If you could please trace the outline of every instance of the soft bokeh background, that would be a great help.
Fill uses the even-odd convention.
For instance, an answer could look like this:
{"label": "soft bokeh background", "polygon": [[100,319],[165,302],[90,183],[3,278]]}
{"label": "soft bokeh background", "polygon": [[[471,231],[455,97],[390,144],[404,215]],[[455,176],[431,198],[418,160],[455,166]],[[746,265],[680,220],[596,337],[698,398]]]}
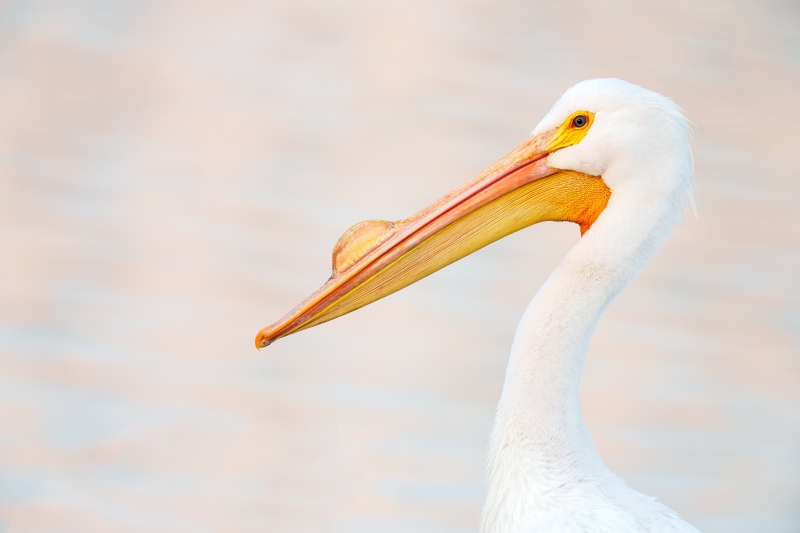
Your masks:
{"label": "soft bokeh background", "polygon": [[520,143],[566,87],[589,77],[619,76],[673,97],[696,125],[696,170],[702,206],[606,315],[590,350],[581,391],[585,415],[598,448],[611,467],[637,488],[665,501],[706,532],[800,532],[800,249],[798,156],[800,139],[800,5],[795,1],[402,1],[7,0],[0,3],[0,530],[4,532],[475,532],[484,495],[484,456],[515,324],[533,293],[579,235],[574,225],[544,224],[527,229],[367,309],[255,351],[252,337],[327,279],[331,245],[349,225],[365,218],[405,218]]}

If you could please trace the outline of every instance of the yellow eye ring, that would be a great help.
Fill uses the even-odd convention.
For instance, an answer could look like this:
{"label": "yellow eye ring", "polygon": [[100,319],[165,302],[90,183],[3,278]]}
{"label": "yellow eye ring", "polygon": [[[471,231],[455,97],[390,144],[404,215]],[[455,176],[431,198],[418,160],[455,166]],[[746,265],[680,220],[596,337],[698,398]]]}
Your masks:
{"label": "yellow eye ring", "polygon": [[585,137],[591,128],[594,120],[594,114],[590,111],[582,110],[575,112],[565,119],[561,126],[560,126],[553,131],[553,139],[548,147],[549,152],[577,144]]}

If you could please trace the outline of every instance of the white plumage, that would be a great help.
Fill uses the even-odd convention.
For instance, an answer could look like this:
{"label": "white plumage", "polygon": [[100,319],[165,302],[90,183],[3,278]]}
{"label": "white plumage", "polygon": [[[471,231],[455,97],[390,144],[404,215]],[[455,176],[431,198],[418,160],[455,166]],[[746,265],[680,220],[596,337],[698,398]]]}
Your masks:
{"label": "white plumage", "polygon": [[694,205],[694,175],[688,124],[679,108],[670,99],[619,79],[588,80],[569,89],[536,128],[534,134],[556,127],[577,109],[595,112],[595,122],[583,141],[549,155],[549,166],[601,176],[612,192],[608,205],[591,228],[571,250],[531,301],[517,329],[491,439],[488,498],[482,516],[481,533],[660,532],[698,532],[671,510],[650,497],[633,490],[607,468],[596,451],[583,420],[578,399],[579,382],[588,344],[605,309],[662,245],[689,205]]}
{"label": "white plumage", "polygon": [[571,532],[656,533],[697,531],[656,500],[633,490],[611,472],[597,454],[582,418],[578,397],[579,383],[588,344],[603,312],[661,246],[688,206],[694,204],[694,177],[689,126],[680,109],[668,98],[620,80],[600,79],[582,82],[567,91],[526,141],[471,180],[413,216],[401,221],[365,221],[350,228],[338,242],[333,252],[334,273],[325,285],[282,319],[258,333],[255,346],[265,347],[279,338],[348,313],[400,289],[498,239],[531,224],[547,220],[578,222],[584,234],[531,301],[516,333],[491,441],[488,497],[482,517],[481,533],[567,533]]}

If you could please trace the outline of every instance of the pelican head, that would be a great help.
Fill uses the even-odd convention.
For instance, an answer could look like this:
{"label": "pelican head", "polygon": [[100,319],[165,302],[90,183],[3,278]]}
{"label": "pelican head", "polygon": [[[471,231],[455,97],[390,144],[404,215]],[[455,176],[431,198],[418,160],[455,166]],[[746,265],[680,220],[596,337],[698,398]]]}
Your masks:
{"label": "pelican head", "polygon": [[679,108],[664,96],[618,79],[595,79],[579,83],[568,90],[534,129],[531,137],[468,182],[408,219],[394,222],[374,220],[357,223],[340,238],[333,251],[333,274],[326,284],[279,321],[257,333],[256,346],[261,349],[277,339],[348,313],[390,294],[507,235],[540,221],[565,221],[577,223],[583,236],[595,235],[599,257],[636,242],[634,258],[626,256],[634,273],[656,251],[693,197],[694,186],[688,124]]}
{"label": "pelican head", "polygon": [[561,97],[533,131],[533,136],[545,135],[571,117],[578,115],[585,110],[595,117],[589,129],[580,141],[548,154],[548,165],[554,168],[578,171],[589,175],[600,176],[615,194],[634,192],[649,197],[651,203],[667,202],[675,209],[674,214],[680,219],[687,204],[694,206],[695,188],[689,124],[679,107],[667,97],[619,79],[594,79],[582,82],[572,87]]}

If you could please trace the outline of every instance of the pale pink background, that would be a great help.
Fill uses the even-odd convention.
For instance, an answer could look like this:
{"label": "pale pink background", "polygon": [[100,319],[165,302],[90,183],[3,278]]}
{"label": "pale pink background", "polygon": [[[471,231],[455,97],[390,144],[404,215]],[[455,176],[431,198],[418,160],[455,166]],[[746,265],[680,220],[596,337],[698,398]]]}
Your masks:
{"label": "pale pink background", "polygon": [[329,252],[340,233],[361,218],[404,218],[463,181],[520,142],[566,88],[585,78],[615,75],[671,96],[696,125],[695,155],[701,206],[603,319],[587,360],[581,396],[587,421],[602,456],[633,486],[660,498],[706,532],[800,532],[800,45],[800,6],[794,1],[396,1],[355,0],[272,2],[252,0],[48,1],[0,1],[0,532],[244,532],[475,533],[484,493],[484,455],[515,323],[532,295],[579,234],[571,224],[545,224],[525,230],[367,309],[279,342],[260,353],[253,348],[253,335],[319,286],[329,275]]}

